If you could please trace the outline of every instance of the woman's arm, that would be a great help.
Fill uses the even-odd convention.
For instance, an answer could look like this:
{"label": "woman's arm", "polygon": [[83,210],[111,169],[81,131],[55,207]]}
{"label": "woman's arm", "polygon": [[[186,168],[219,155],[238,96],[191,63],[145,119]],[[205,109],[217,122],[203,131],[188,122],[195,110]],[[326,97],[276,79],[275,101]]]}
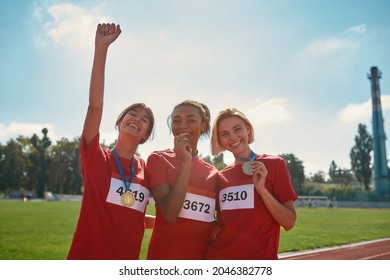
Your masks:
{"label": "woman's arm", "polygon": [[172,187],[167,184],[162,184],[151,189],[153,197],[155,200],[158,208],[161,212],[166,220],[170,222],[176,222],[178,216],[180,212],[183,205],[187,190],[187,186],[189,181],[190,176],[192,167],[192,158],[191,149],[187,138],[187,134],[182,134],[175,137],[174,142],[174,150],[177,158],[181,159],[181,167],[174,186]]}
{"label": "woman's arm", "polygon": [[262,162],[256,162],[254,167],[254,177],[253,175],[254,185],[256,190],[260,195],[265,205],[270,213],[277,223],[279,223],[287,232],[294,227],[297,216],[296,213],[294,203],[292,200],[287,202],[283,204],[278,201],[265,187],[265,183],[268,172],[265,166]]}
{"label": "woman's arm", "polygon": [[166,220],[173,223],[176,222],[178,216],[180,212],[183,205],[186,194],[187,188],[188,183],[191,170],[192,162],[190,163],[183,163],[180,171],[177,178],[176,183],[174,187],[164,184],[154,187],[151,189],[153,197],[156,203],[158,208],[163,215]]}
{"label": "woman's arm", "polygon": [[84,124],[83,132],[84,142],[86,147],[90,144],[94,137],[98,134],[103,111],[104,83],[105,68],[107,53],[109,45],[117,39],[121,32],[120,26],[113,24],[98,24],[95,39],[95,50],[90,84],[89,99],[89,104]]}
{"label": "woman's arm", "polygon": [[266,188],[260,190],[259,194],[261,195],[262,199],[268,210],[271,214],[277,223],[278,223],[287,231],[291,230],[294,227],[297,215],[295,209],[293,200],[287,202],[283,204],[276,200],[273,196]]}

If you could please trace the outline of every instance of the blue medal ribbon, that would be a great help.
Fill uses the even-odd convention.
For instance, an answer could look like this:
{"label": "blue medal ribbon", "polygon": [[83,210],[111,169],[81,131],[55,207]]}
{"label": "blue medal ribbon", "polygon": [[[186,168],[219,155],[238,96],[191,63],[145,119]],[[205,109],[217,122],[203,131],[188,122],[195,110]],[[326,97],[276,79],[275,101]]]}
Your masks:
{"label": "blue medal ribbon", "polygon": [[135,175],[134,168],[134,156],[132,157],[131,166],[131,172],[130,179],[128,183],[128,186],[127,184],[123,169],[120,162],[118,155],[115,149],[115,147],[112,151],[113,154],[115,159],[122,179],[126,189],[125,192],[127,191],[127,190],[131,192],[130,187],[132,182]]}
{"label": "blue medal ribbon", "polygon": [[236,160],[241,161],[247,162],[250,161],[254,161],[255,153],[251,150],[250,158],[245,158],[235,157]]}

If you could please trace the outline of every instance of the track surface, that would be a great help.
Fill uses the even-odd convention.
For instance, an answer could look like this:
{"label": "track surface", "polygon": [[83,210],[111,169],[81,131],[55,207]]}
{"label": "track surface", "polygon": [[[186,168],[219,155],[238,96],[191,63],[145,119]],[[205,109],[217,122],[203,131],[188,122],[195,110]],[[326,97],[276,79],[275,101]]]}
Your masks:
{"label": "track surface", "polygon": [[333,248],[326,248],[317,250],[300,252],[294,253],[287,253],[279,255],[279,259],[284,260],[390,260],[390,238],[377,240],[357,243],[345,245]]}

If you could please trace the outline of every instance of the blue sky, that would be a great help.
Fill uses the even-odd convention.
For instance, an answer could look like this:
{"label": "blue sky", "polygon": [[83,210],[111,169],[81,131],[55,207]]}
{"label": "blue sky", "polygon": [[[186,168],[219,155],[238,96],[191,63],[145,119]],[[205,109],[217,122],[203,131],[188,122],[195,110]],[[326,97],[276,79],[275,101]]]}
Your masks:
{"label": "blue sky", "polygon": [[[213,120],[219,111],[227,107],[236,107],[246,113],[255,128],[255,141],[252,145],[254,152],[272,154],[293,153],[304,163],[306,175],[321,170],[327,172],[331,161],[343,168],[350,168],[349,155],[359,123],[365,123],[372,134],[371,116],[370,83],[366,76],[372,66],[376,66],[382,71],[381,90],[382,105],[386,134],[390,133],[390,1],[383,0],[363,1],[317,1],[301,0],[251,1],[247,0],[213,1],[140,1],[132,0],[102,1],[65,1],[55,0],[18,1],[6,0],[0,2],[0,22],[3,27],[0,48],[0,141],[3,145],[11,138],[21,135],[29,136],[45,127],[49,128],[49,136],[53,141],[64,137],[72,139],[80,135],[86,111],[96,25],[100,22],[120,23],[123,33],[110,48],[107,65],[105,105],[101,129],[102,138],[107,143],[113,142],[116,137],[114,125],[117,116],[124,107],[135,102],[145,102],[153,109],[157,120],[154,139],[140,146],[139,151],[145,159],[151,151],[172,147],[172,138],[165,122],[174,105],[186,99],[194,99],[209,105]],[[202,155],[210,154],[209,139],[203,139],[198,148]],[[387,139],[387,157],[390,158],[390,145]],[[226,153],[226,162],[233,159]]]}

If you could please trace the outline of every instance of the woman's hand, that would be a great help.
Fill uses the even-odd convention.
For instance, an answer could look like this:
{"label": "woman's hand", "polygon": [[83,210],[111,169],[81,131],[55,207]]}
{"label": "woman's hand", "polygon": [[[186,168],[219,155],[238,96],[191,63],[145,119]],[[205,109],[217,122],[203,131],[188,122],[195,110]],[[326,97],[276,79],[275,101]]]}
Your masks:
{"label": "woman's hand", "polygon": [[121,32],[120,25],[115,25],[114,23],[110,24],[102,23],[104,24],[98,24],[96,32],[95,41],[96,46],[98,46],[107,47],[117,39]]}
{"label": "woman's hand", "polygon": [[263,190],[265,190],[265,183],[268,172],[263,162],[255,161],[251,162],[251,163],[253,174],[253,181],[255,188],[259,193]]}
{"label": "woman's hand", "polygon": [[187,162],[192,162],[192,149],[190,145],[187,137],[189,133],[183,133],[176,136],[175,135],[174,142],[174,152],[176,153],[177,157],[181,159],[184,162],[189,161]]}

